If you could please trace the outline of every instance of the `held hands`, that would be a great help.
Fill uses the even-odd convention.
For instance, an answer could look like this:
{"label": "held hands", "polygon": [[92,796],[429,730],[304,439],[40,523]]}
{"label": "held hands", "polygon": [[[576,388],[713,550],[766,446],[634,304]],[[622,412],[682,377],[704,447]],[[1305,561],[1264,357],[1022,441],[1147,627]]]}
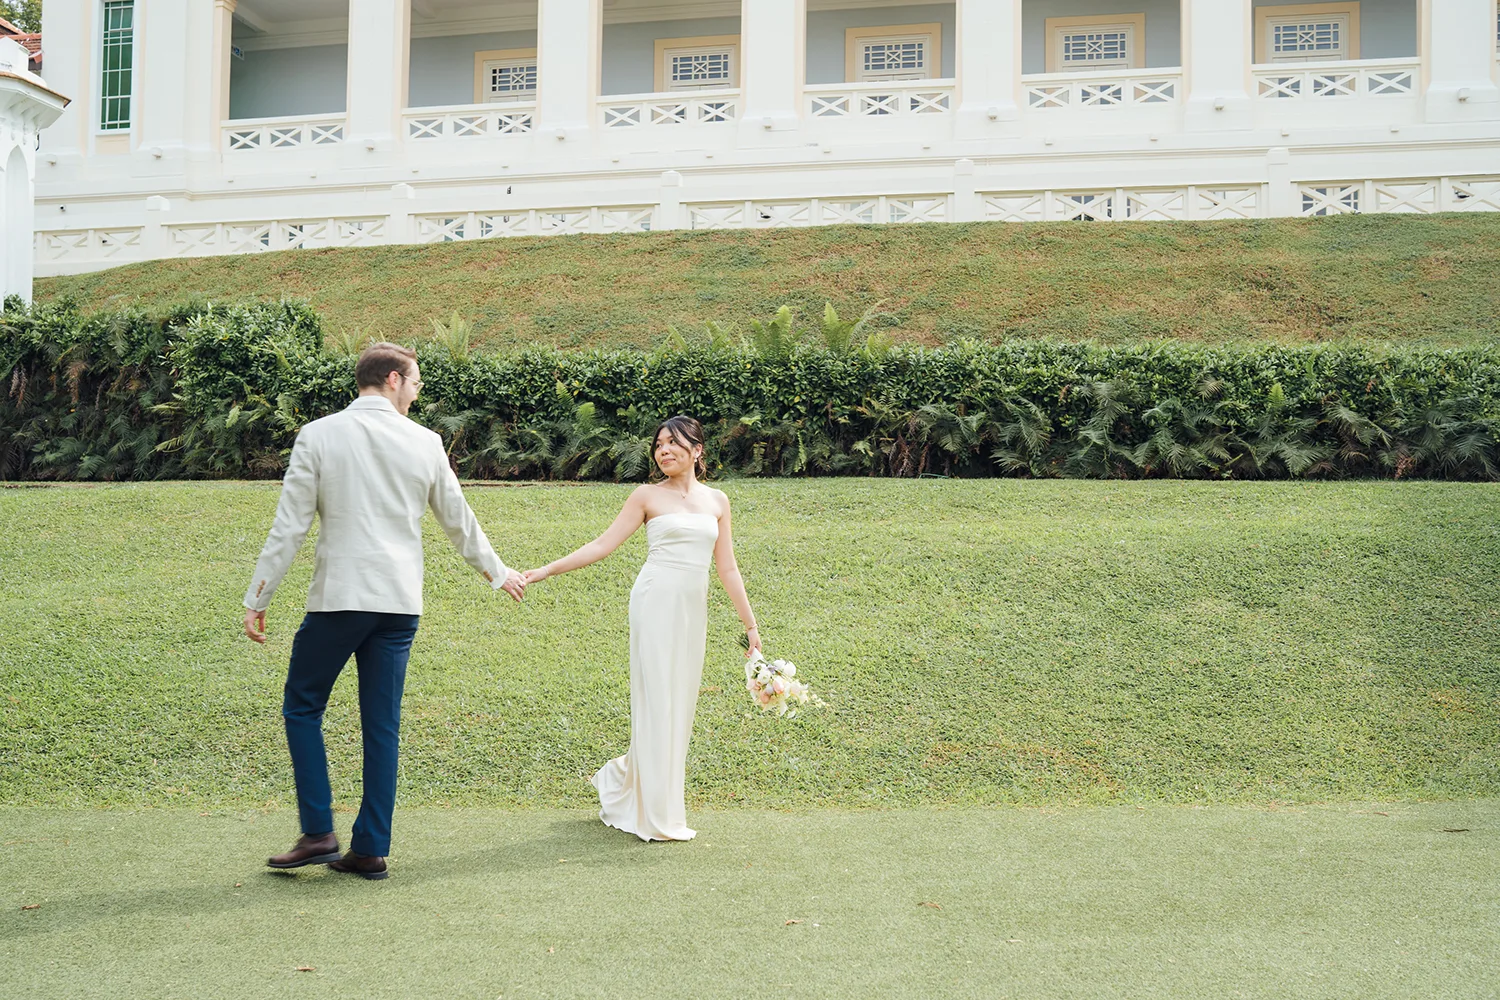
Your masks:
{"label": "held hands", "polygon": [[551,575],[547,567],[544,567],[528,570],[523,574],[524,583],[527,585],[545,580]]}
{"label": "held hands", "polygon": [[501,585],[501,589],[508,593],[518,602],[523,600],[526,583],[530,582],[516,571],[512,569],[507,572],[506,581]]}

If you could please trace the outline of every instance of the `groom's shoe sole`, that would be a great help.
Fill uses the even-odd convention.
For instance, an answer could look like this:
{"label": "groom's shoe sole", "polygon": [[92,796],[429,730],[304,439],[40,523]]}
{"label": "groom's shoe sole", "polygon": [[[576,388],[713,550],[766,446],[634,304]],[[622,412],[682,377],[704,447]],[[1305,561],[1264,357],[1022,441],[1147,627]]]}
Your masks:
{"label": "groom's shoe sole", "polygon": [[277,863],[267,860],[267,866],[274,869],[285,870],[298,868],[310,865],[327,864],[339,860],[342,856],[339,852],[327,853],[329,854],[316,855],[289,863]]}
{"label": "groom's shoe sole", "polygon": [[331,870],[356,875],[367,880],[384,880],[389,878],[389,871],[365,872],[347,868],[341,868],[330,865]]}

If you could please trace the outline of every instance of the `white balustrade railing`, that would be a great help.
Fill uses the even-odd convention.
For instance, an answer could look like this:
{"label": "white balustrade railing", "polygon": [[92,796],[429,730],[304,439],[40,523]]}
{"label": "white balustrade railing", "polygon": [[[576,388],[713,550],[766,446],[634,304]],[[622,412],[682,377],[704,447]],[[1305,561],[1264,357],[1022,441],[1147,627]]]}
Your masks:
{"label": "white balustrade railing", "polygon": [[142,252],[143,227],[110,227],[68,230],[45,230],[36,232],[34,245],[37,257],[42,261],[121,261],[138,259]]}
{"label": "white balustrade railing", "polygon": [[348,219],[335,218],[288,221],[279,220],[168,225],[167,247],[172,256],[191,256],[248,253],[293,249],[307,249],[319,247],[377,245],[385,242],[386,220],[383,216]]}
{"label": "white balustrade railing", "polygon": [[804,88],[807,115],[819,119],[903,116],[949,113],[954,109],[955,80],[947,79],[932,80],[894,81],[877,84],[851,84],[815,85]]}
{"label": "white balustrade railing", "polygon": [[521,103],[508,103],[485,105],[462,105],[408,109],[403,114],[403,135],[409,140],[512,135],[528,133],[535,129],[535,102]]}
{"label": "white balustrade railing", "polygon": [[737,120],[740,105],[738,88],[675,94],[660,93],[610,96],[599,100],[603,124],[606,129],[629,128],[648,126],[725,123]]}
{"label": "white balustrade railing", "polygon": [[1256,218],[1263,215],[1265,202],[1261,184],[1229,186],[1197,186],[1076,190],[1008,191],[981,194],[983,219],[1004,222],[1079,221],[1091,222],[1238,219]]}
{"label": "white balustrade railing", "polygon": [[1182,97],[1184,76],[1180,68],[1119,71],[1102,70],[1027,75],[1022,77],[1027,107],[1036,110],[1075,107],[1102,107],[1167,105],[1177,103]]}
{"label": "white balustrade railing", "polygon": [[654,206],[611,206],[606,207],[478,212],[460,212],[415,216],[417,243],[434,243],[518,236],[539,236],[584,233],[646,232],[653,228]]}
{"label": "white balustrade railing", "polygon": [[688,227],[697,230],[763,228],[788,228],[842,224],[945,222],[949,216],[949,196],[942,194],[932,195],[794,199],[696,204],[686,205]]}
{"label": "white balustrade railing", "polygon": [[1415,59],[1383,59],[1292,65],[1258,65],[1252,68],[1256,97],[1267,100],[1287,100],[1417,95],[1420,84],[1420,61]]}
{"label": "white balustrade railing", "polygon": [[320,116],[298,116],[228,121],[222,127],[225,149],[229,151],[296,148],[339,144],[344,141],[346,130],[346,115],[339,114]]}
{"label": "white balustrade railing", "polygon": [[1304,183],[1297,185],[1297,213],[1303,216],[1324,216],[1348,214],[1427,214],[1435,212],[1500,212],[1500,176],[1470,178],[1404,179]]}

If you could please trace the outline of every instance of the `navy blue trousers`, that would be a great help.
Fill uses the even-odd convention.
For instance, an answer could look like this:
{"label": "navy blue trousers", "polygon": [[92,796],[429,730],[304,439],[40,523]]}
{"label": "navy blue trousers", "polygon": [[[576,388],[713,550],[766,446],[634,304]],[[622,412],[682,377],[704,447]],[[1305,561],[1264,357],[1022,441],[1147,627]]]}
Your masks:
{"label": "navy blue trousers", "polygon": [[388,856],[396,788],[401,701],[410,649],[420,616],[359,611],[308,612],[295,637],[284,692],[283,714],[295,779],[302,832],[317,836],[333,830],[332,798],[322,724],[332,687],[352,654],[356,661],[363,747],[363,802],[353,827],[351,849],[364,855]]}

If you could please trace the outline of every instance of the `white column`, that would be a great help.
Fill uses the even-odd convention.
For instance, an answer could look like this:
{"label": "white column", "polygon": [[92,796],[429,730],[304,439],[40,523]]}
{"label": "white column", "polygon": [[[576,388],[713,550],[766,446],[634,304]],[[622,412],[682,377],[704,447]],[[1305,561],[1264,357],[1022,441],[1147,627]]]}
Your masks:
{"label": "white column", "polygon": [[982,214],[977,189],[974,160],[967,158],[961,158],[955,162],[953,188],[953,222],[971,222],[981,220]]}
{"label": "white column", "polygon": [[1196,131],[1251,128],[1253,122],[1250,68],[1253,56],[1252,6],[1250,0],[1183,0],[1181,9],[1182,37],[1181,41],[1186,93],[1186,129]]}
{"label": "white column", "polygon": [[209,3],[196,0],[188,5],[186,33],[190,44],[182,56],[188,88],[184,101],[183,142],[189,158],[215,160],[222,151],[222,123],[228,118],[230,59],[232,20],[237,0],[213,0]]}
{"label": "white column", "polygon": [[410,33],[410,0],[349,0],[347,114],[346,141],[356,147],[365,147],[373,143],[376,151],[389,152],[400,133],[401,113],[408,100]]}
{"label": "white column", "polygon": [[1011,133],[1004,123],[1015,123],[1019,117],[1018,101],[1021,67],[1021,0],[957,0],[956,56],[957,96],[957,125],[960,136],[979,137]]}
{"label": "white column", "polygon": [[[88,148],[88,138],[97,110],[91,76],[98,55],[94,50],[95,5],[89,0],[48,0],[43,9],[43,36],[45,40],[44,80],[49,87],[72,98],[72,102],[55,125],[46,130],[42,139],[43,167],[53,157],[60,161],[76,159]],[[40,179],[44,184],[50,179],[48,170]]]}
{"label": "white column", "polygon": [[741,9],[740,70],[742,92],[741,131],[749,134],[797,129],[800,124],[800,105],[806,65],[806,0],[743,0]]}
{"label": "white column", "polygon": [[654,228],[661,230],[678,229],[685,228],[682,185],[683,177],[678,171],[670,170],[661,173],[658,196],[659,206]]}
{"label": "white column", "polygon": [[203,6],[187,0],[153,0],[148,4],[137,4],[140,62],[136,69],[137,80],[139,135],[138,159],[165,167],[180,165],[186,143],[187,107],[194,94],[206,90],[205,80],[195,79],[191,72],[196,51],[202,48],[202,39],[192,37],[190,30],[191,6]]}
{"label": "white column", "polygon": [[1452,122],[1500,118],[1500,91],[1493,78],[1496,36],[1496,6],[1494,0],[1422,0],[1421,56],[1426,77],[1425,100],[1426,120],[1430,122]]}
{"label": "white column", "polygon": [[602,34],[602,0],[538,0],[538,102],[537,119],[539,132],[558,138],[574,138],[581,132],[587,134],[593,125],[600,88]]}
{"label": "white column", "polygon": [[1286,147],[1272,147],[1267,150],[1266,159],[1267,181],[1267,203],[1266,214],[1271,217],[1288,217],[1297,215],[1300,207],[1297,189],[1293,182],[1293,170],[1290,150]]}

